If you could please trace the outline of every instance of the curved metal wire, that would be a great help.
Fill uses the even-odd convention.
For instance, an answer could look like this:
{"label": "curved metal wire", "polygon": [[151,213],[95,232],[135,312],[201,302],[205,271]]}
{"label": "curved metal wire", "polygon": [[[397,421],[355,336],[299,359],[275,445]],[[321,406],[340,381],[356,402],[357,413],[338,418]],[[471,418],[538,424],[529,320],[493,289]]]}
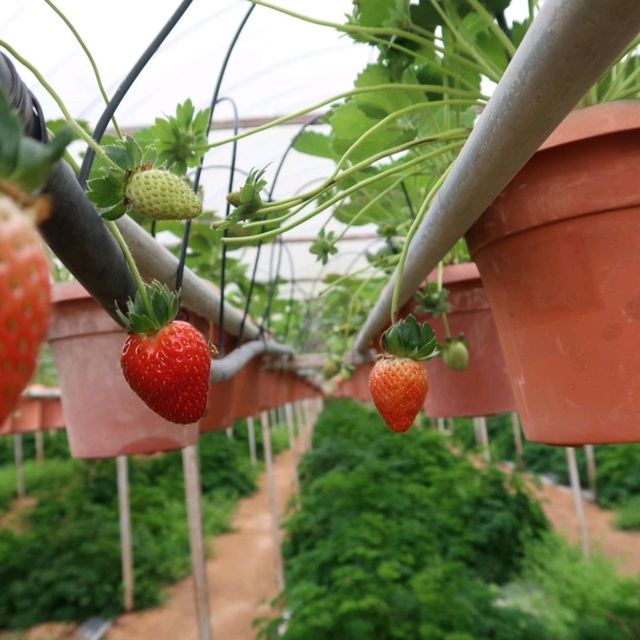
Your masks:
{"label": "curved metal wire", "polygon": [[[224,356],[224,312],[225,296],[226,274],[226,267],[227,245],[222,243],[221,265],[220,290],[219,320],[218,322],[219,332],[218,349],[220,356]],[[237,140],[233,140],[232,147],[231,162],[229,175],[228,192],[233,191],[233,187],[235,176],[237,153]],[[237,106],[234,100],[230,98],[220,98],[216,104],[225,101],[229,102],[232,106],[234,122],[233,128],[234,136],[237,135],[239,128],[239,116]],[[230,204],[227,199],[225,211],[225,218],[230,214]],[[224,237],[228,236],[228,231],[224,230]],[[200,176],[203,170],[200,167]]]}
{"label": "curved metal wire", "polygon": [[[116,110],[127,93],[146,65],[161,45],[191,4],[193,0],[183,0],[174,13],[150,44],[122,82],[105,108],[94,129],[92,136],[95,141],[99,142]],[[78,176],[78,180],[84,189],[95,157],[93,149],[87,148]]]}
{"label": "curved metal wire", "polygon": [[[213,123],[213,114],[217,104],[222,101],[219,100],[220,90],[231,56],[240,36],[256,5],[252,4],[240,22],[230,43],[219,71],[213,93],[207,126],[207,137]],[[191,231],[191,221],[187,220],[184,226],[184,231],[182,235],[182,241],[176,274],[176,290],[181,289],[184,272],[184,267],[187,256],[187,248],[189,244],[189,235]],[[221,266],[220,313],[219,336],[220,347],[224,348],[224,293],[226,258],[226,248],[223,246],[222,253],[223,260]],[[202,174],[204,162],[204,155],[193,179],[193,190],[197,193]],[[231,101],[234,109],[234,131],[237,132],[239,122],[237,109],[234,102],[226,98]],[[234,141],[232,152],[232,168],[235,164],[237,141]],[[233,183],[234,173],[233,168],[229,180]],[[244,329],[244,317],[240,329]],[[227,206],[227,214],[229,210]]]}
{"label": "curved metal wire", "polygon": [[[266,306],[261,320],[260,329],[261,334],[268,329],[270,322],[270,316],[276,288],[282,262],[282,241],[280,241],[278,264],[276,271],[275,278],[272,279],[272,264],[273,252],[270,257],[269,288]],[[302,125],[296,134],[291,140],[282,155],[276,168],[269,192],[267,200],[272,201],[275,188],[286,159],[298,138],[306,129],[310,125],[317,124],[322,116],[317,116]],[[258,244],[253,272],[254,279],[257,272],[257,267],[260,257],[262,242]],[[287,318],[287,327],[291,319]],[[251,285],[250,292],[254,288]],[[291,306],[288,313],[291,314]]]}

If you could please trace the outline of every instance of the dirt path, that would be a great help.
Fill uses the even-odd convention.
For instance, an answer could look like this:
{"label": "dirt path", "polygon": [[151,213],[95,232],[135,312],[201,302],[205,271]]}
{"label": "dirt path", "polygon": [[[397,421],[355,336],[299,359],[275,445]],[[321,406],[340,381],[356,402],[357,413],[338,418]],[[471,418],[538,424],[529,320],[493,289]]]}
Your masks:
{"label": "dirt path", "polygon": [[[263,473],[257,494],[241,501],[232,521],[232,532],[215,537],[212,556],[206,565],[211,593],[211,606],[214,640],[255,640],[256,632],[251,623],[254,618],[269,614],[268,601],[277,594],[266,477]],[[167,599],[161,607],[119,617],[107,636],[107,640],[197,640],[192,582],[190,576],[168,589]],[[274,467],[280,514],[284,513],[285,505],[292,493],[291,452],[288,450],[277,457]]]}
{"label": "dirt path", "polygon": [[[640,532],[616,530],[613,526],[613,521],[616,516],[615,512],[603,510],[594,503],[584,500],[585,516],[591,549],[600,551],[614,560],[623,574],[640,574]],[[569,488],[546,484],[533,490],[541,502],[545,513],[555,529],[566,539],[573,543],[580,544],[580,537],[577,519],[572,494]]]}

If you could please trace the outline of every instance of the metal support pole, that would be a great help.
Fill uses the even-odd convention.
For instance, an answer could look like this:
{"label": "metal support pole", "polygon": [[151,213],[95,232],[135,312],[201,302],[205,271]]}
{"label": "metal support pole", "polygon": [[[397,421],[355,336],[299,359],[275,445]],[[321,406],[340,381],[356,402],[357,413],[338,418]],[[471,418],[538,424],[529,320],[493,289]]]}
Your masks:
{"label": "metal support pole", "polygon": [[302,452],[307,451],[308,449],[307,435],[305,430],[305,426],[302,414],[301,407],[301,401],[294,402],[294,412],[296,420],[298,427],[299,438],[301,445],[300,447]]}
{"label": "metal support pole", "polygon": [[567,462],[569,470],[571,488],[573,496],[580,535],[582,549],[584,557],[589,557],[590,553],[589,546],[588,532],[585,517],[583,499],[575,453],[575,449],[567,446],[566,450]]}
{"label": "metal support pole", "polygon": [[202,525],[202,513],[200,479],[200,475],[197,445],[189,445],[182,450],[183,469],[185,488],[191,559],[194,587],[198,633],[198,640],[212,640],[212,635],[209,602],[209,591],[206,573],[205,552]]}
{"label": "metal support pole", "polygon": [[255,431],[254,418],[250,415],[247,419],[247,426],[250,458],[252,466],[256,466],[257,462]]}
{"label": "metal support pole", "polygon": [[521,427],[518,413],[515,411],[511,413],[511,419],[513,431],[516,458],[521,461],[524,452],[523,447]]}
{"label": "metal support pole", "polygon": [[518,411],[511,412],[511,418],[514,441],[515,453],[515,462],[516,468],[522,471],[525,469],[524,450],[523,446],[522,433]]}
{"label": "metal support pole", "polygon": [[132,611],[134,607],[134,583],[133,560],[132,537],[129,499],[128,476],[128,459],[125,455],[116,457],[119,517],[121,552],[122,575],[124,590],[124,610],[128,612]]}
{"label": "metal support pole", "polygon": [[44,459],[44,440],[42,431],[36,431],[34,434],[36,462],[42,463]]}
{"label": "metal support pole", "polygon": [[16,493],[19,498],[25,497],[25,489],[23,463],[23,448],[22,435],[17,433],[14,437],[14,454],[16,470]]}
{"label": "metal support pole", "polygon": [[589,487],[594,501],[597,499],[596,472],[596,463],[594,449],[593,445],[585,445],[584,449],[586,461]]}
{"label": "metal support pole", "polygon": [[473,420],[478,442],[482,448],[483,456],[485,462],[490,462],[491,458],[486,421],[486,417],[474,417]]}
{"label": "metal support pole", "polygon": [[280,536],[278,507],[273,467],[268,411],[261,412],[261,422],[265,463],[266,468],[269,503],[272,525],[272,533],[274,548],[274,558],[276,577],[276,583],[279,591],[284,590],[284,575]]}
{"label": "metal support pole", "polygon": [[298,471],[298,466],[299,462],[298,455],[298,447],[297,440],[294,433],[294,422],[292,406],[289,402],[284,407],[289,442],[289,446],[291,451],[292,470],[292,474],[294,489],[294,493],[296,496],[298,504],[300,504],[300,485]]}

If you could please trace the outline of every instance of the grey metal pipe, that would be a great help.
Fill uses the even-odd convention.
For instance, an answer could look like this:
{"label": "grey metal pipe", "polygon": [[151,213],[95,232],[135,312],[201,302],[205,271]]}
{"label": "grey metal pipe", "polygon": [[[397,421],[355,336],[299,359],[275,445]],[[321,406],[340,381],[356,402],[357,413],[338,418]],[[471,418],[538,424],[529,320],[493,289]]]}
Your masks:
{"label": "grey metal pipe", "polygon": [[[154,278],[170,286],[174,286],[178,262],[177,258],[147,233],[131,218],[125,216],[115,221],[126,241],[143,278],[148,279]],[[181,299],[184,306],[217,325],[219,317],[220,298],[219,291],[213,284],[202,279],[189,269],[185,269],[183,277]],[[225,302],[224,330],[235,335],[239,333],[243,315],[241,311]],[[247,317],[243,334],[245,338],[254,339],[259,336],[259,328]]]}
{"label": "grey metal pipe", "polygon": [[212,383],[221,382],[233,377],[240,369],[256,356],[264,354],[292,357],[294,353],[293,349],[289,346],[269,341],[258,340],[254,340],[244,344],[231,352],[226,356],[218,360],[212,360],[210,379]]}
{"label": "grey metal pipe", "polygon": [[[408,252],[400,294],[400,304],[406,302],[444,255],[481,215],[557,126],[640,30],[640,4],[636,0],[546,0],[492,96],[418,230]],[[389,319],[396,272],[389,281],[355,340],[354,351],[365,351]]]}

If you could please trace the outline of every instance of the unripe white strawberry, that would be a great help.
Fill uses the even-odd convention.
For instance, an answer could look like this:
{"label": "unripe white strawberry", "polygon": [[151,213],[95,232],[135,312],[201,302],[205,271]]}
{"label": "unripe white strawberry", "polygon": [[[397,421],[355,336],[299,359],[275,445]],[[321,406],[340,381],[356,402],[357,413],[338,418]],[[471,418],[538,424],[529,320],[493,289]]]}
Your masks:
{"label": "unripe white strawberry", "polygon": [[202,213],[202,203],[198,195],[194,193],[188,182],[182,178],[166,170],[152,169],[135,172],[129,179],[125,191],[125,195],[130,204],[142,214],[152,219],[167,220],[192,219]]}

